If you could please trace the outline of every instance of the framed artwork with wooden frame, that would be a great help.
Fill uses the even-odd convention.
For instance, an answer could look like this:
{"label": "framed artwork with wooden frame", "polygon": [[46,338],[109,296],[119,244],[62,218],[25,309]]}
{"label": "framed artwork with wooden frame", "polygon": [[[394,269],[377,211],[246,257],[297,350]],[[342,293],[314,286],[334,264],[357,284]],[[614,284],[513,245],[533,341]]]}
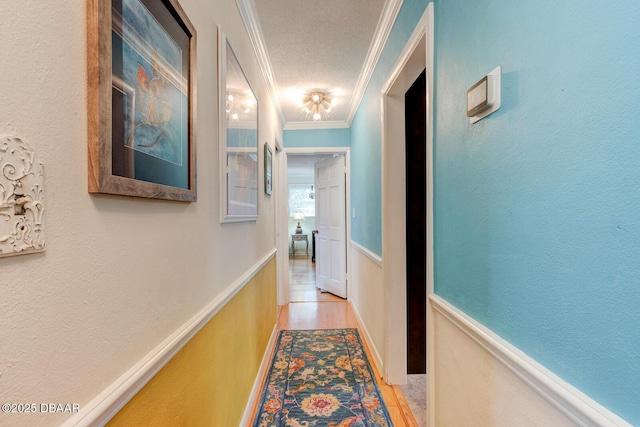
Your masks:
{"label": "framed artwork with wooden frame", "polygon": [[218,36],[218,69],[219,113],[220,183],[221,211],[220,222],[225,223],[230,222],[255,221],[258,217],[259,170],[258,131],[258,102],[237,57],[221,27],[219,27]]}
{"label": "framed artwork with wooden frame", "polygon": [[196,200],[196,159],[195,142],[196,104],[196,32],[177,0],[87,0],[88,53],[88,104],[89,192],[190,202]]}

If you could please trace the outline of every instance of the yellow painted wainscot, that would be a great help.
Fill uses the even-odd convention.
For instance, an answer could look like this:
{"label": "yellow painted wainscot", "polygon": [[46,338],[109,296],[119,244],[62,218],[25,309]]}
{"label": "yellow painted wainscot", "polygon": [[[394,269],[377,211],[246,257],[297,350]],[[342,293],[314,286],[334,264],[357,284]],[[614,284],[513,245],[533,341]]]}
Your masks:
{"label": "yellow painted wainscot", "polygon": [[133,398],[113,417],[107,426],[235,426],[239,425],[261,362],[276,321],[276,258],[273,257]]}

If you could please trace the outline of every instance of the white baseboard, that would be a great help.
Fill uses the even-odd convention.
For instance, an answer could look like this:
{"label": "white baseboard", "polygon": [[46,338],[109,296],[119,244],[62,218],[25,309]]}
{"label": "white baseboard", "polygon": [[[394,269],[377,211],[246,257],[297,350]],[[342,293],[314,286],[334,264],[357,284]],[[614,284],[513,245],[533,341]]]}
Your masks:
{"label": "white baseboard", "polygon": [[259,369],[250,394],[243,416],[239,425],[244,427],[249,426],[252,420],[253,409],[261,394],[262,388],[262,381],[266,376],[270,367],[272,356],[274,351],[279,330],[276,323],[272,332],[268,345],[266,349]]}
{"label": "white baseboard", "polygon": [[[598,427],[606,426],[631,427],[631,425],[550,371],[520,350],[443,299],[435,295],[430,295],[429,300],[431,307],[449,321],[538,394],[571,420],[581,426]],[[428,358],[434,358],[433,347],[429,349]],[[430,407],[434,408],[434,402],[430,401]],[[433,391],[429,397],[433,399]]]}
{"label": "white baseboard", "polygon": [[365,339],[369,349],[374,359],[373,363],[374,362],[378,370],[382,374],[384,371],[384,365],[383,360],[370,334],[366,327],[366,325],[360,315],[355,305],[351,302],[349,302],[358,323],[361,331],[364,335],[364,339]]}
{"label": "white baseboard", "polygon": [[134,397],[136,393],[146,385],[160,369],[165,366],[180,349],[207,324],[219,310],[227,304],[251,279],[258,272],[268,263],[277,251],[273,248],[267,255],[260,260],[205,307],[133,366],[92,400],[82,407],[80,411],[61,425],[65,427],[76,426],[101,426],[105,424],[123,407]]}

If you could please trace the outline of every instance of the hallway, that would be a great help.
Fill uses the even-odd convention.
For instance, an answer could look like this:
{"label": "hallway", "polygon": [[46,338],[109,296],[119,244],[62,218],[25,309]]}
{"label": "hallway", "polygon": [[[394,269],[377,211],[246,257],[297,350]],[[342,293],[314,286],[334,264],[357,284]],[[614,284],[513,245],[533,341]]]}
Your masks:
{"label": "hallway", "polygon": [[[378,9],[365,2],[310,2],[251,0],[121,0],[5,1],[3,5],[0,125],[0,207],[1,369],[0,399],[12,409],[0,414],[0,426],[247,426],[273,336],[278,327],[309,328],[358,324],[382,375],[393,384],[405,382],[409,301],[426,302],[427,333],[426,360],[428,426],[640,426],[640,185],[640,129],[636,115],[640,108],[640,1],[578,3],[492,0],[375,0]],[[324,190],[308,174],[288,176],[291,163],[335,153],[345,155],[345,242],[345,269],[348,301],[320,291],[297,276],[312,272],[313,233],[322,221],[313,208]],[[425,221],[406,218],[408,194],[426,202],[426,256],[416,255],[427,274],[426,298],[406,292],[406,258],[417,253],[405,240]],[[422,179],[407,173],[408,112],[421,117],[425,106],[427,189],[407,189],[407,181]],[[314,95],[336,107],[316,118],[297,103]],[[407,102],[407,89],[425,69],[426,99]],[[344,20],[350,32],[366,20],[375,26],[350,38],[335,26]],[[39,402],[73,406],[75,412],[41,411]],[[326,57],[341,40],[348,50],[335,62]],[[342,7],[355,7],[359,20],[335,12]],[[288,267],[292,239],[297,243],[293,272]],[[36,403],[35,414],[17,411],[31,401]],[[315,14],[334,13],[336,19],[319,20]],[[298,237],[295,213],[304,214]],[[303,197],[291,201],[290,194],[301,187]],[[392,389],[391,407],[402,408]],[[286,36],[292,30],[303,30],[302,37]],[[246,91],[236,94],[236,77]],[[318,10],[302,14],[298,6]],[[299,85],[290,75],[301,73]]]}
{"label": "hallway", "polygon": [[349,302],[327,292],[322,292],[315,287],[315,263],[311,262],[310,258],[300,257],[295,258],[289,257],[290,266],[289,270],[290,282],[290,303],[286,306],[280,308],[278,316],[278,330],[303,329],[357,328],[365,344],[367,355],[374,369],[379,386],[393,422],[397,426],[419,427],[399,386],[388,386],[382,379],[370,353],[368,344]]}
{"label": "hallway", "polygon": [[365,345],[368,357],[373,367],[377,381],[393,422],[395,426],[418,427],[416,422],[403,395],[398,386],[387,386],[382,379],[370,353],[365,337],[348,302],[335,297],[336,301],[292,302],[288,305],[280,308],[278,319],[278,330],[309,329],[358,328]]}

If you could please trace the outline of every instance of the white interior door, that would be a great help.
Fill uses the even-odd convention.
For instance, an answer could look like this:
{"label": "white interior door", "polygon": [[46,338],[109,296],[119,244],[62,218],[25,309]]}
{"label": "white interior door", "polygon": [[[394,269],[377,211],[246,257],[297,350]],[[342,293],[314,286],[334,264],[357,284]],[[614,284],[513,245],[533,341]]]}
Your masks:
{"label": "white interior door", "polygon": [[317,233],[315,238],[316,250],[316,287],[325,290],[343,298],[347,298],[346,277],[346,233],[345,202],[346,174],[345,157],[341,155],[334,158],[319,162],[315,164],[316,212],[316,225]]}

